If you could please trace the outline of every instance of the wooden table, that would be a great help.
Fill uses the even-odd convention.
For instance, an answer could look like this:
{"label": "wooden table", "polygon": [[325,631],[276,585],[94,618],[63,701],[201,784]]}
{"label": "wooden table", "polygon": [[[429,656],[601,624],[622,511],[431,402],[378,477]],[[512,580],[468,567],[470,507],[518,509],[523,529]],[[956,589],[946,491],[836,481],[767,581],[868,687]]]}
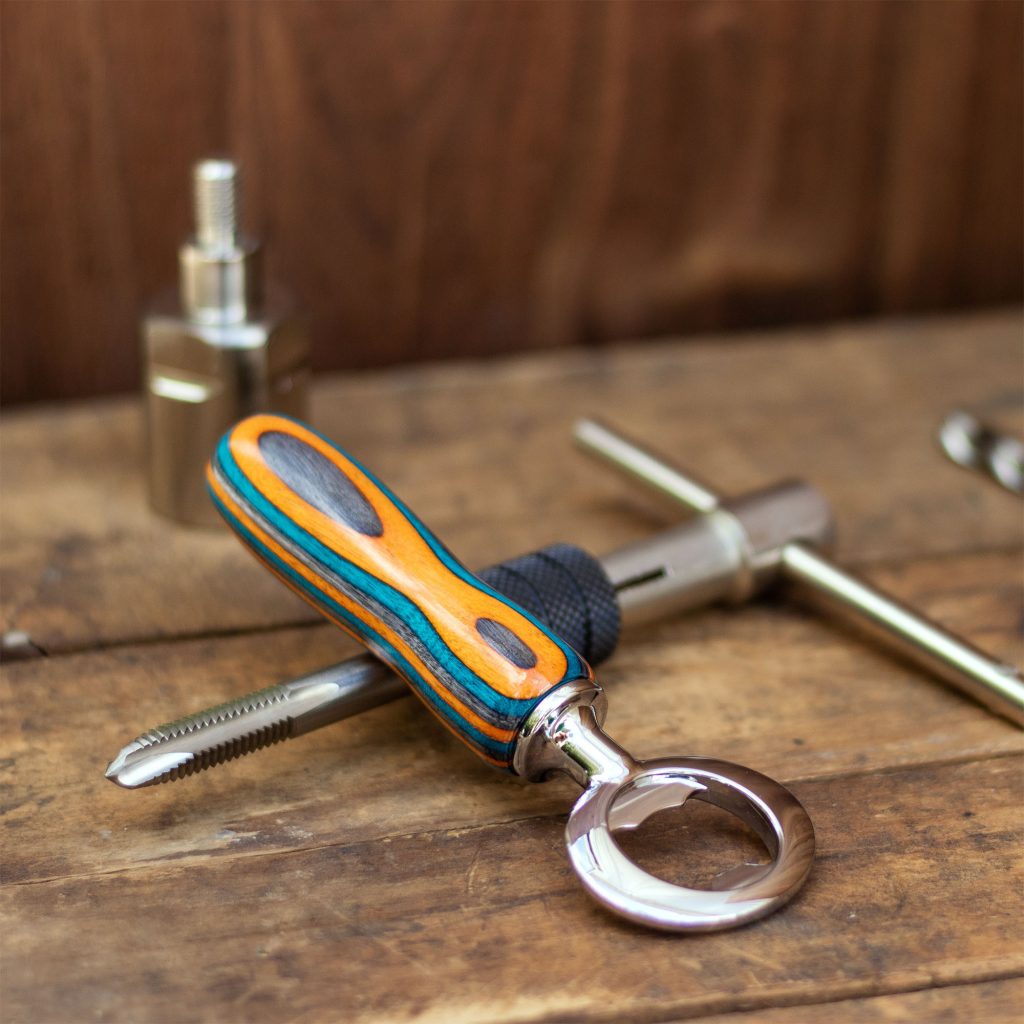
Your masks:
{"label": "wooden table", "polygon": [[[355,649],[255,564],[228,533],[178,530],[147,513],[141,482],[141,417],[135,400],[15,411],[3,422],[3,629],[23,631],[3,669],[5,971],[2,1014],[4,1022],[351,1021],[739,1021],[1014,1020],[1022,1005],[1021,732],[808,611],[776,599],[737,610],[708,610],[632,633],[600,675],[610,696],[609,732],[639,757],[692,751],[742,761],[788,782],[815,818],[820,853],[808,887],[786,910],[741,931],[692,938],[654,934],[612,919],[582,894],[561,847],[564,816],[576,789],[567,781],[525,787],[478,764],[413,701],[403,701],[178,784],[129,793],[105,782],[102,768],[124,742],[152,724],[340,658]],[[1013,418],[1020,405],[1022,320],[1017,312],[657,344],[320,380],[312,418],[377,469],[470,564],[482,564],[561,538],[601,552],[645,535],[665,522],[649,503],[569,447],[572,419],[595,411],[684,462],[730,493],[796,474],[815,482],[834,503],[840,527],[839,558],[1000,657],[1021,662],[1021,503],[940,456],[933,435],[944,412],[958,404]],[[709,840],[700,827],[707,816],[688,810],[648,829],[649,865],[667,864],[682,827],[691,878],[734,860],[746,839]]]}

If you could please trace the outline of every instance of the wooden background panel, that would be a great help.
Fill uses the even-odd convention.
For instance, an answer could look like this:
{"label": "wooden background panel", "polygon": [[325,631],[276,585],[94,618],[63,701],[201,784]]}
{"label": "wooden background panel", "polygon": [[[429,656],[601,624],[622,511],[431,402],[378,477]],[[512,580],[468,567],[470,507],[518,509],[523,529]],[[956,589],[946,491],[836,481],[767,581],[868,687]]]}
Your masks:
{"label": "wooden background panel", "polygon": [[194,155],[224,148],[227,128],[224,94],[225,9],[217,2],[152,3],[50,2],[4,2],[1,7],[2,113],[0,263],[3,399],[63,397],[134,387],[140,379],[136,317],[143,303],[173,269],[181,229],[188,224],[190,198],[183,174]]}
{"label": "wooden background panel", "polygon": [[6,401],[110,392],[138,386],[136,316],[149,295],[173,278],[176,247],[188,228],[186,169],[199,156],[226,150],[245,161],[252,218],[270,238],[269,268],[292,286],[312,316],[316,367],[327,369],[874,312],[985,303],[1019,297],[1022,277],[1022,8],[1010,2],[946,3],[446,3],[12,2],[3,3],[2,396]]}

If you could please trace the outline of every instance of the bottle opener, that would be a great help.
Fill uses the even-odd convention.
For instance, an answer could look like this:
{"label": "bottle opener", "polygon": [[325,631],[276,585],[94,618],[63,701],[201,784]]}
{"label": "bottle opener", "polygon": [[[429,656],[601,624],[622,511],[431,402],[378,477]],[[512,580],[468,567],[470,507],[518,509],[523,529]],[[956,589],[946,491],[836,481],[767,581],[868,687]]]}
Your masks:
{"label": "bottle opener", "polygon": [[[637,761],[601,731],[607,704],[588,664],[549,628],[469,572],[394,494],[357,461],[310,428],[283,416],[257,415],[240,422],[220,441],[208,471],[208,482],[219,511],[251,551],[286,584],[401,675],[430,711],[469,748],[493,766],[536,782],[562,771],[584,788],[566,823],[566,842],[572,866],[590,894],[615,913],[646,926],[674,931],[715,931],[744,924],[772,912],[794,896],[810,872],[814,853],[814,831],[803,805],[779,783],[746,767],[701,756]],[[628,859],[614,838],[619,830],[636,828],[654,812],[681,805],[693,797],[731,812],[759,836],[773,860],[767,865],[747,865],[722,875],[713,890],[699,890],[672,884],[647,872]]]}

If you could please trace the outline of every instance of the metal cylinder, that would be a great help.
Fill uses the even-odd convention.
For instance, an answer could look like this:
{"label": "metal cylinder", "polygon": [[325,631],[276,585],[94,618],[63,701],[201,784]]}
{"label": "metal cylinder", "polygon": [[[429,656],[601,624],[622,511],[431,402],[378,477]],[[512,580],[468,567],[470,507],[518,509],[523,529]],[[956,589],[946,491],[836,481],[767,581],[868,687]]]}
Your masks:
{"label": "metal cylinder", "polygon": [[616,589],[624,624],[651,621],[716,602],[742,603],[776,579],[781,568],[783,548],[794,536],[825,548],[832,542],[833,524],[829,506],[815,489],[800,481],[790,481],[743,496],[652,537],[613,552],[601,560]]}
{"label": "metal cylinder", "polygon": [[800,543],[791,543],[784,550],[784,573],[787,579],[802,584],[805,599],[838,615],[856,629],[947,682],[997,714],[1020,726],[1024,726],[1024,680],[1014,666],[1000,663],[905,605],[846,571],[838,569],[811,549]]}
{"label": "metal cylinder", "polygon": [[222,160],[204,160],[193,168],[193,190],[195,233],[179,250],[181,306],[189,320],[197,323],[226,325],[242,323],[260,306],[261,264],[261,248],[255,240],[243,238],[240,228],[240,175],[235,163]]}

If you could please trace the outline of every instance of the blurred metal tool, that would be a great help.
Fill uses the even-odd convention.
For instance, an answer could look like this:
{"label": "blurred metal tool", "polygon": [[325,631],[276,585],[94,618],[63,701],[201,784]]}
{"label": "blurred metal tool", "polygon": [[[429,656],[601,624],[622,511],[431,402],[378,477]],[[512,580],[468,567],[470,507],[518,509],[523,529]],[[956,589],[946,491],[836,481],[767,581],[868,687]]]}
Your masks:
{"label": "blurred metal tool", "polygon": [[1014,494],[1024,497],[1024,442],[981,421],[969,412],[958,409],[945,418],[939,429],[939,442],[951,460],[963,467],[983,474]]}
{"label": "blurred metal tool", "polygon": [[165,295],[142,321],[147,425],[147,481],[150,505],[158,513],[183,524],[219,526],[221,521],[206,493],[205,468],[211,452],[224,431],[244,416],[258,410],[274,410],[298,417],[305,415],[309,341],[288,297],[275,287],[264,288],[260,242],[242,233],[239,166],[227,160],[202,160],[193,167],[194,234],[179,250],[179,295]]}
{"label": "blurred metal tool", "polygon": [[[496,577],[488,580],[580,648],[584,643],[569,635],[566,616],[573,611],[579,618],[574,627],[577,636],[604,637],[601,648],[582,651],[595,665],[609,655],[617,643],[617,630],[607,626],[607,599],[598,575],[610,583],[623,626],[659,618],[719,601],[741,604],[777,581],[791,581],[831,610],[839,612],[929,672],[945,680],[996,713],[1024,727],[1024,682],[1016,668],[1000,663],[832,563],[819,552],[831,544],[835,523],[821,493],[802,481],[790,481],[724,501],[706,484],[595,420],[581,420],[573,431],[580,447],[656,493],[697,514],[677,526],[597,559],[572,549],[595,564],[551,596],[553,583],[542,551],[505,564],[514,568],[522,589],[514,593]],[[116,783],[131,789],[173,780],[407,695],[407,686],[370,655],[360,657],[183,718],[145,733],[121,750],[105,774]]]}

